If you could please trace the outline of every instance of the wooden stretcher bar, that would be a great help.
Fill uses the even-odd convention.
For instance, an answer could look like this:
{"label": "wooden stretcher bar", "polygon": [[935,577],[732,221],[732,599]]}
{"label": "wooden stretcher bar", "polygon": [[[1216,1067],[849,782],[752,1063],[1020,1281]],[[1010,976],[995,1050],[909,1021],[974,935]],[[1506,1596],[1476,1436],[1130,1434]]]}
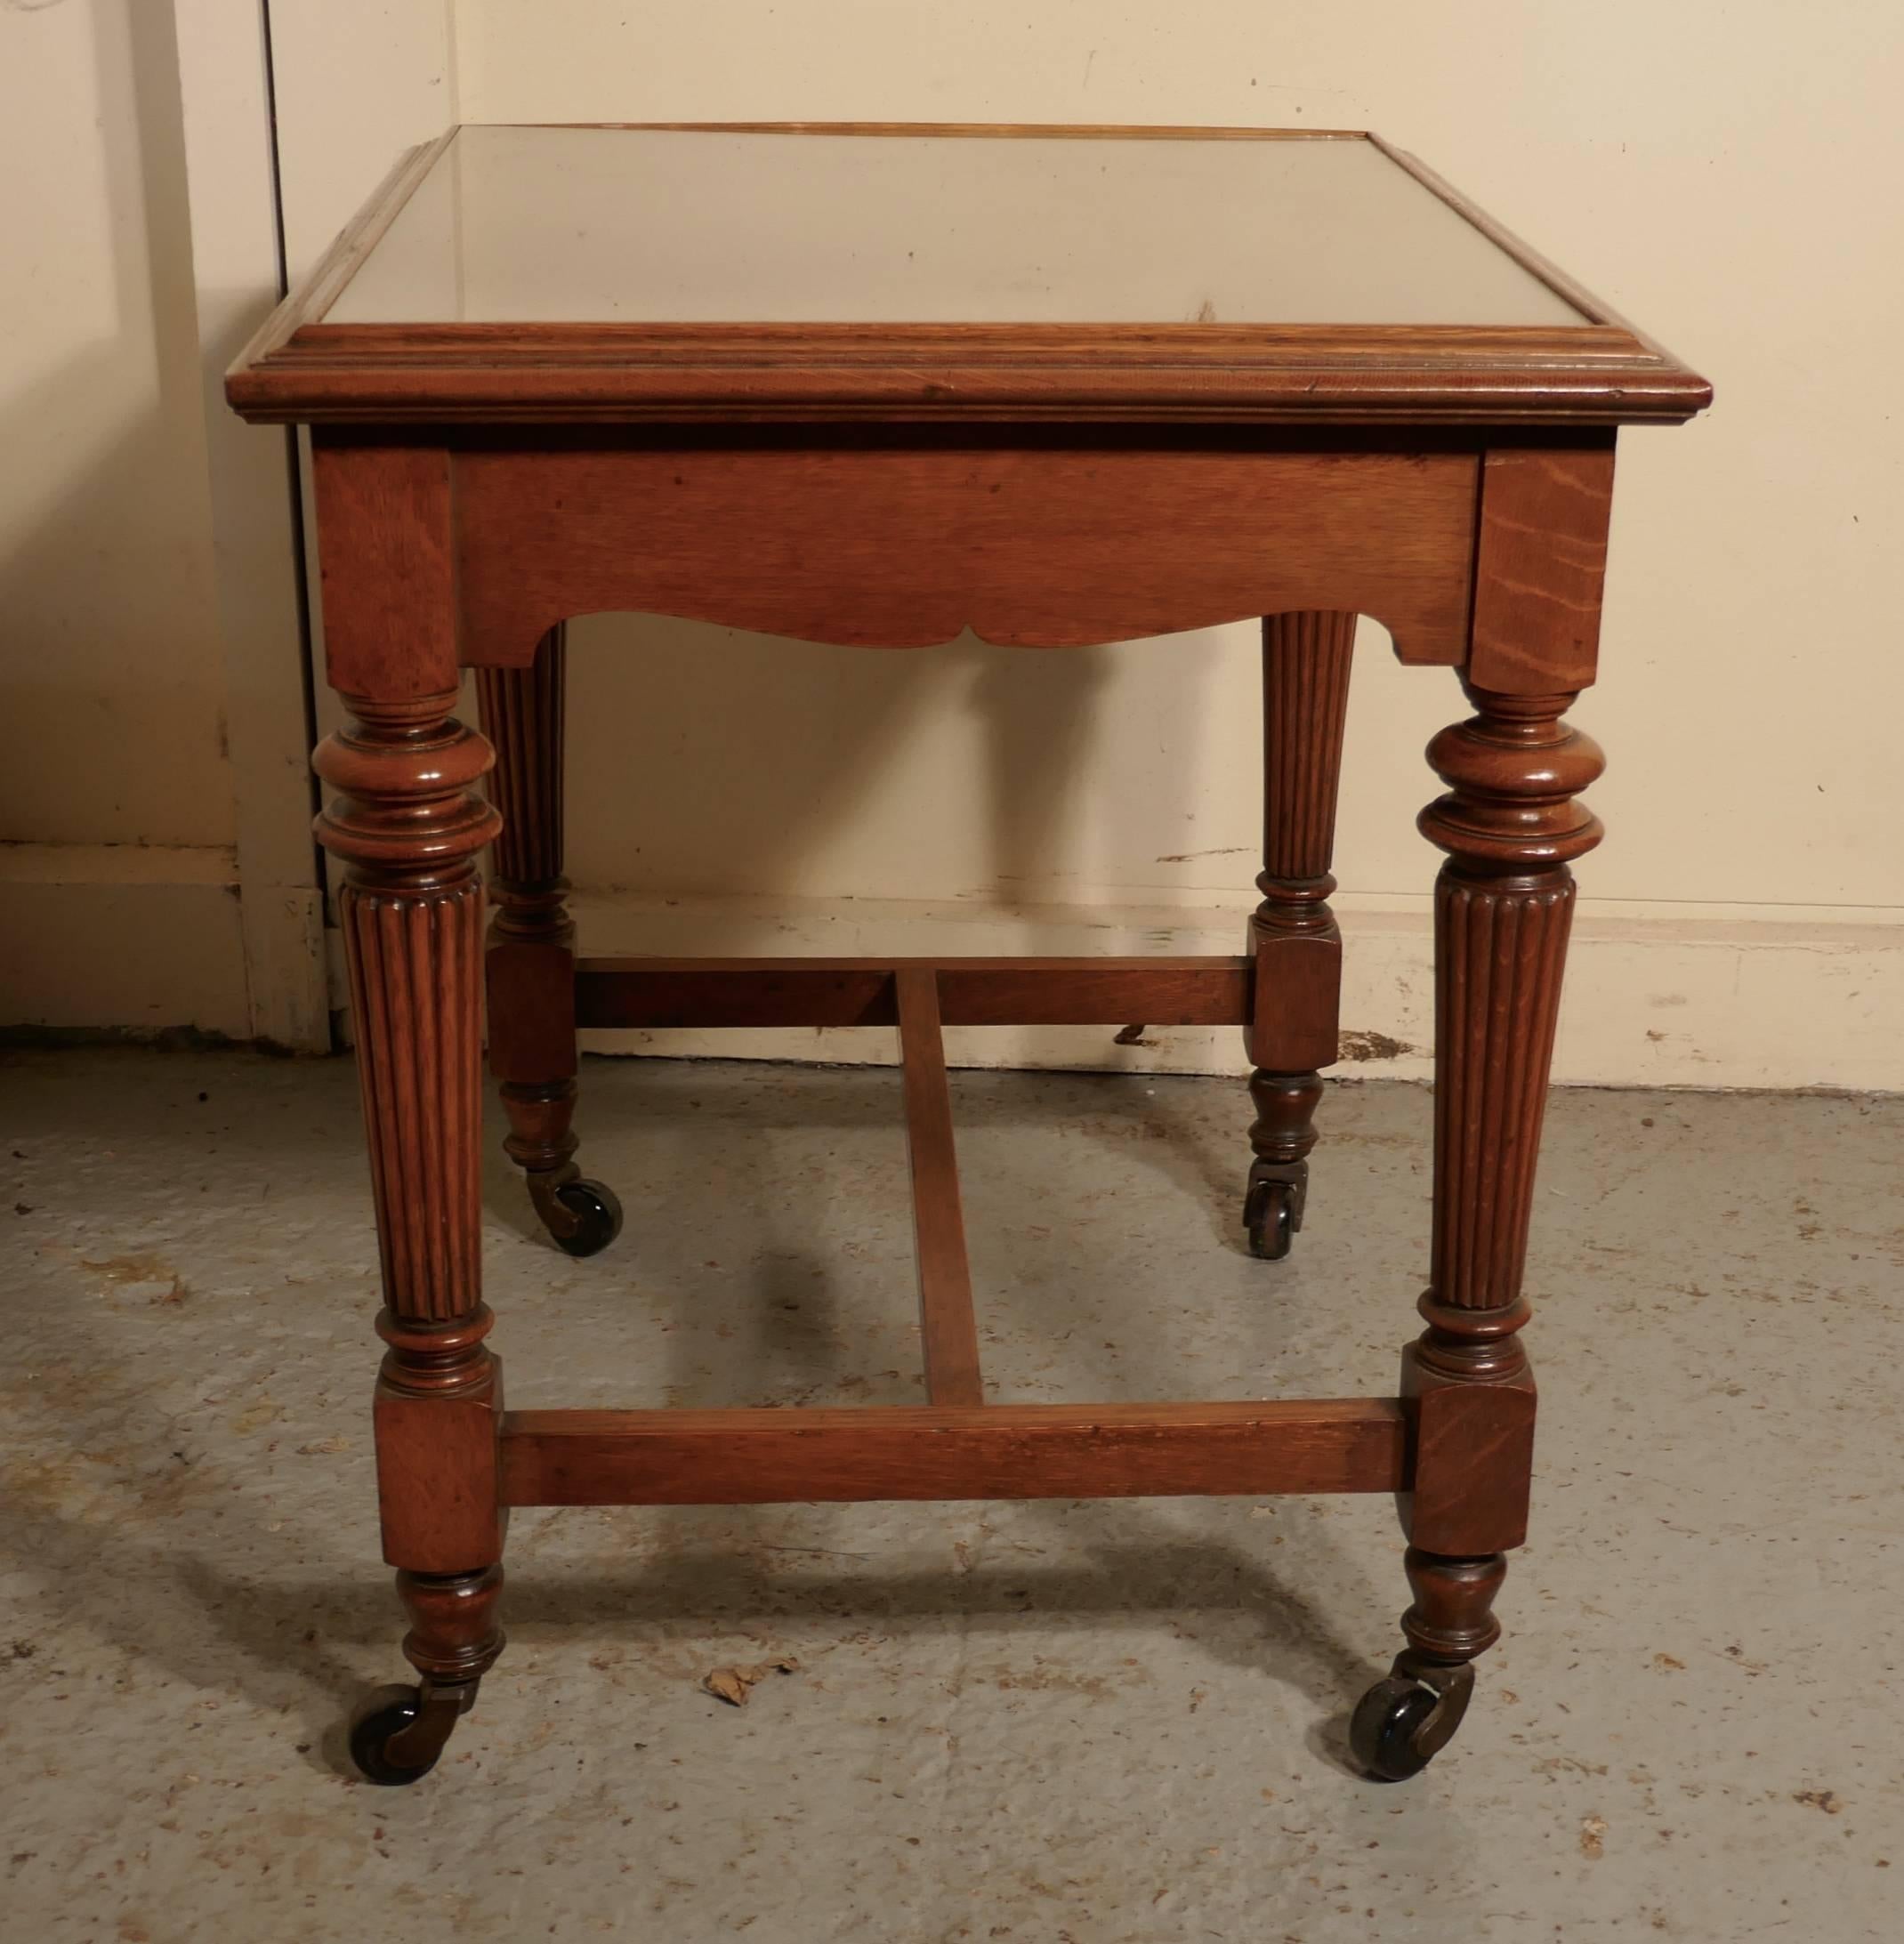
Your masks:
{"label": "wooden stretcher bar", "polygon": [[1255,1011],[1250,960],[1244,956],[909,959],[811,958],[698,959],[591,957],[576,961],[576,1022],[582,1028],[866,1027],[899,1024],[899,974],[917,970],[936,975],[943,1025],[1248,1025]]}
{"label": "wooden stretcher bar", "polygon": [[1246,956],[1116,958],[797,959],[592,958],[576,962],[577,1024],[586,1027],[898,1027],[913,1189],[919,1304],[928,1401],[924,1405],[848,1408],[517,1412],[501,1419],[501,1496],[504,1504],[721,1504],[1394,1491],[1408,1487],[1413,1440],[1400,1399],[1110,1405],[985,1405],[941,1028],[949,1024],[1250,1024],[1256,1010],[1255,968]]}
{"label": "wooden stretcher bar", "polygon": [[875,1407],[775,1409],[550,1410],[505,1413],[501,1426],[501,1496],[506,1505],[718,1504],[1386,1492],[1408,1488],[1409,1439],[1399,1399],[1253,1402]]}
{"label": "wooden stretcher bar", "polygon": [[979,1346],[960,1194],[948,1074],[944,1059],[937,979],[930,968],[906,967],[895,976],[914,1212],[916,1258],[927,1399],[934,1406],[978,1406],[983,1402]]}

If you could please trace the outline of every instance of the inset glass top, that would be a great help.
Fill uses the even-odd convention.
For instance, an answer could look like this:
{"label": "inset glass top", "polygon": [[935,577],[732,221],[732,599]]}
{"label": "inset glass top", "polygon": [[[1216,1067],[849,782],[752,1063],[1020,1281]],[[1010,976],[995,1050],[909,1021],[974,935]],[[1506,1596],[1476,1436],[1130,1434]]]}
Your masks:
{"label": "inset glass top", "polygon": [[1593,322],[1371,141],[1356,135],[1247,137],[826,133],[467,125],[457,132],[323,315],[331,324],[955,324],[1583,326]]}

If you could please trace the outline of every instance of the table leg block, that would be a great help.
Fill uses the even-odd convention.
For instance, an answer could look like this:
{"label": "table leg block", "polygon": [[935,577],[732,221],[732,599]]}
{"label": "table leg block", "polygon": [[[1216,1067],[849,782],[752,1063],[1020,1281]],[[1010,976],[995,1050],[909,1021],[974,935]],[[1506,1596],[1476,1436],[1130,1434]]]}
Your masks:
{"label": "table leg block", "polygon": [[500,1555],[507,1517],[500,1498],[499,1440],[503,1409],[502,1360],[492,1356],[486,1360],[486,1381],[444,1397],[407,1391],[388,1371],[379,1381],[373,1407],[383,1556],[393,1567],[426,1574],[456,1573]]}
{"label": "table leg block", "polygon": [[[512,1090],[565,1088],[572,1104],[577,1061],[575,1037],[575,958],[569,942],[530,943],[510,938],[493,926],[484,960],[488,1033],[488,1066],[492,1076],[503,1083],[505,1102]],[[512,1139],[523,1134],[512,1110]],[[526,1166],[531,1162],[512,1151],[512,1157]]]}
{"label": "table leg block", "polygon": [[1412,1545],[1429,1553],[1461,1558],[1502,1553],[1525,1544],[1537,1403],[1535,1382],[1524,1359],[1517,1371],[1499,1382],[1459,1382],[1424,1364],[1417,1345],[1404,1352],[1402,1390],[1410,1414],[1415,1458],[1412,1488],[1400,1497],[1403,1530]]}

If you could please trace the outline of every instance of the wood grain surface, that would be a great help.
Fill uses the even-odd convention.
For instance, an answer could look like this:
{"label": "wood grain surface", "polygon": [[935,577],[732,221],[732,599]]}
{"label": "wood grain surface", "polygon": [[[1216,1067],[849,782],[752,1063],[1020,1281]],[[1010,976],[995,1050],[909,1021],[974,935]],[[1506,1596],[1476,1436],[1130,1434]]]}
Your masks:
{"label": "wood grain surface", "polygon": [[927,1399],[936,1406],[976,1406],[984,1402],[979,1347],[959,1182],[948,1079],[945,1063],[936,975],[930,969],[911,967],[894,974],[913,1205],[916,1263]]}
{"label": "wood grain surface", "polygon": [[1491,450],[1484,460],[1468,680],[1492,691],[1537,695],[1583,690],[1595,679],[1615,453],[1610,443],[1598,448]]}
{"label": "wood grain surface", "polygon": [[896,978],[912,969],[937,974],[940,1019],[944,1025],[1053,1024],[1244,1024],[1253,1004],[1247,958],[1108,956],[1074,958],[831,959],[797,956],[762,959],[581,958],[575,970],[578,1023],[589,1028],[892,1026],[898,1022]]}
{"label": "wood grain surface", "polygon": [[1327,454],[1311,451],[932,445],[831,448],[796,443],[682,450],[648,445],[458,448],[455,465],[461,653],[471,665],[525,664],[547,628],[576,614],[605,610],[651,612],[811,641],[895,648],[948,642],[968,628],[988,642],[1027,646],[1085,645],[1172,633],[1294,609],[1354,609],[1380,620],[1404,659],[1453,665],[1464,654],[1474,543],[1477,458],[1466,452]]}
{"label": "wood grain surface", "polygon": [[772,418],[961,420],[980,413],[1007,419],[1301,422],[1621,423],[1684,419],[1710,401],[1710,386],[1403,152],[1360,131],[807,123],[590,125],[706,132],[915,136],[924,134],[1083,139],[1368,141],[1592,321],[1579,327],[1089,325],[1058,330],[1035,325],[766,327],[685,322],[676,326],[330,324],[323,321],[338,292],[438,157],[448,137],[405,157],[311,278],[295,289],[230,367],[226,394],[246,415],[266,421],[746,422]]}
{"label": "wood grain surface", "polygon": [[1398,1400],[1348,1400],[1256,1403],[936,1406],[783,1410],[540,1411],[507,1414],[503,1425],[504,1494],[510,1504],[717,1504],[1393,1491],[1407,1482],[1406,1423]]}

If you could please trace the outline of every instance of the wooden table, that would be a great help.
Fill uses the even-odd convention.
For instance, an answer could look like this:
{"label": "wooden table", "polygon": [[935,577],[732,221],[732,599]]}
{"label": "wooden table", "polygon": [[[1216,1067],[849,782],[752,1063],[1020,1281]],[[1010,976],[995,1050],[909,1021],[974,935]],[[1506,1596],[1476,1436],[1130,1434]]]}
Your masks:
{"label": "wooden table", "polygon": [[[421,1685],[384,1691],[357,1721],[352,1753],[371,1780],[407,1783],[430,1770],[498,1652],[504,1528],[512,1505],[1396,1491],[1408,1538],[1406,1649],[1355,1712],[1351,1740],[1369,1774],[1395,1780],[1421,1769],[1459,1723],[1510,1550],[1524,1541],[1536,1394],[1519,1335],[1534,1172],[1574,890],[1569,867],[1601,835],[1578,797],[1602,762],[1562,712],[1593,678],[1617,426],[1682,421],[1709,401],[1708,385],[1383,141],[1349,132],[804,127],[465,127],[409,156],[231,370],[229,397],[251,419],[311,424],[327,674],[353,719],[314,759],[336,794],[318,830],[347,872],[342,895],[386,1303],[375,1413],[384,1548],[412,1625],[403,1646]],[[563,621],[616,609],[696,618],[811,641],[896,648],[951,640],[1061,649],[1263,617],[1265,841],[1246,956],[1228,958],[658,961],[577,957],[562,877]],[[1340,942],[1327,898],[1351,639],[1357,614],[1379,619],[1405,664],[1456,669],[1473,712],[1428,748],[1445,788],[1419,820],[1440,850],[1432,1271],[1396,1398],[1062,1407],[984,1400],[940,1032],[946,1023],[1241,1024],[1255,1114],[1243,1212],[1254,1249],[1274,1259],[1301,1226],[1320,1072],[1336,1055]],[[480,1285],[480,1069],[484,966],[492,1066],[536,1206],[558,1246],[587,1255],[614,1238],[620,1209],[573,1161],[577,1027],[896,1025],[913,1166],[926,1404],[853,1410],[505,1410]],[[462,668],[478,670],[485,734],[451,716]],[[496,913],[484,951],[480,852],[493,846]]]}

